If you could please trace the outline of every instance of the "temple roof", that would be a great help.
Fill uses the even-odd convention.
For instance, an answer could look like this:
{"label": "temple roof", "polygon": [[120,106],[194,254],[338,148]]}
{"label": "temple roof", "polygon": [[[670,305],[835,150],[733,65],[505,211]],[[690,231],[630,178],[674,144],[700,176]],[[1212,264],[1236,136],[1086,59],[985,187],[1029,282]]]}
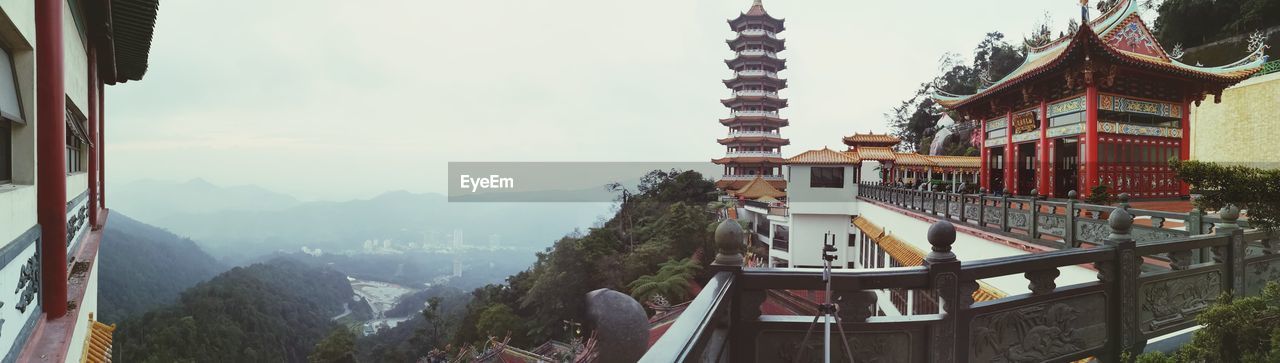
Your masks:
{"label": "temple roof", "polygon": [[926,167],[938,166],[935,162],[926,156],[914,153],[895,153],[894,165],[899,166],[928,166]]}
{"label": "temple roof", "polygon": [[862,160],[893,161],[896,159],[895,151],[888,147],[864,147],[866,146],[857,148],[858,157]]}
{"label": "temple roof", "polygon": [[855,134],[843,137],[843,142],[850,147],[854,147],[863,145],[874,146],[893,146],[900,143],[900,139],[895,136],[887,134],[877,134],[868,132],[870,133],[865,134],[853,133]]}
{"label": "temple roof", "polygon": [[970,156],[953,156],[927,155],[926,157],[935,163],[937,167],[957,169],[980,169],[980,157]]}
{"label": "temple roof", "polygon": [[[873,241],[895,261],[900,265],[910,267],[923,265],[925,253],[916,247],[901,241],[891,234],[885,233],[884,229],[860,216],[854,216],[851,223]],[[972,293],[973,300],[977,302],[999,299],[1008,295],[1002,291],[979,280],[979,288]]]}
{"label": "temple roof", "polygon": [[786,193],[777,189],[770,183],[765,181],[762,177],[758,176],[742,187],[736,190],[731,191],[731,195],[752,200],[767,196],[775,198],[781,198],[786,196]]}
{"label": "temple roof", "polygon": [[1177,76],[1220,84],[1225,87],[1245,79],[1260,70],[1267,57],[1262,53],[1265,47],[1254,49],[1241,60],[1223,66],[1209,67],[1187,65],[1170,58],[1137,12],[1140,4],[1132,0],[1122,1],[1073,33],[1038,47],[1030,48],[1024,62],[1007,75],[972,95],[957,95],[934,89],[932,96],[940,105],[952,109],[1021,83],[1038,75],[1058,68],[1077,54],[1084,52],[1103,55],[1107,59],[1116,63]]}
{"label": "temple roof", "polygon": [[861,160],[858,158],[857,153],[844,153],[835,151],[825,147],[821,149],[806,151],[800,154],[787,159],[786,164],[813,165],[844,165],[859,164]]}
{"label": "temple roof", "polygon": [[744,13],[740,14],[740,16],[734,19],[729,20],[730,26],[736,28],[742,23],[751,20],[765,20],[777,26],[779,32],[783,30],[784,19],[773,18],[764,8],[761,0],[754,0],[751,7]]}

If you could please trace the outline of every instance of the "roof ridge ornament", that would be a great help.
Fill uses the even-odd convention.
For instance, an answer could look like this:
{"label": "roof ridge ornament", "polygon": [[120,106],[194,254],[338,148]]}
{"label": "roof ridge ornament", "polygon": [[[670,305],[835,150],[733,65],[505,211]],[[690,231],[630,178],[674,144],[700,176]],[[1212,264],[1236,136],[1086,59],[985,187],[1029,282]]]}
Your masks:
{"label": "roof ridge ornament", "polygon": [[1081,14],[1082,24],[1089,24],[1088,7],[1088,0],[1080,0],[1081,10]]}

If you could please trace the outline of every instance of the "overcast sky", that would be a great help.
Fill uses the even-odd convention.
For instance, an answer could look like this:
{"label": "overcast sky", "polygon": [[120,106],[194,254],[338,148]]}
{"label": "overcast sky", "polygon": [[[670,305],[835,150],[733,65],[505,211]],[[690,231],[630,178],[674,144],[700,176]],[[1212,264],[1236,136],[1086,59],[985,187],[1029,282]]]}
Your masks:
{"label": "overcast sky", "polygon": [[[717,101],[730,93],[720,81],[731,76],[722,60],[733,57],[724,40],[733,36],[725,21],[748,9],[751,0],[470,0],[253,0],[162,1],[146,79],[107,88],[108,178],[113,184],[146,178],[179,181],[198,177],[223,185],[254,184],[310,200],[365,198],[393,190],[444,193],[448,161],[701,161],[724,155],[724,148],[714,142],[728,131],[716,121],[729,112]],[[786,21],[788,90],[782,92],[792,106],[782,111],[792,124],[782,131],[793,143],[782,151],[788,156],[813,148],[841,146],[840,137],[856,131],[888,131],[883,115],[936,73],[940,57],[950,51],[968,57],[987,31],[999,30],[1019,42],[1048,12],[1057,31],[1079,14],[1078,1],[932,1],[764,0],[769,13]]]}

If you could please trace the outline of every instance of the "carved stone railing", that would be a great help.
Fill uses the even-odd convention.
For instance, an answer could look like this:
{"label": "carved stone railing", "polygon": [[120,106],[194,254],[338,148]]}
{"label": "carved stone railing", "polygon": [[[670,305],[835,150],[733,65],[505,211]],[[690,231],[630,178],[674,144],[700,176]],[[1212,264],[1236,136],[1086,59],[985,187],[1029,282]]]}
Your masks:
{"label": "carved stone railing", "polygon": [[[1073,199],[1052,199],[922,191],[866,183],[858,185],[857,197],[862,200],[881,203],[925,214],[1049,247],[1062,248],[1099,244],[1108,232],[1105,226],[1105,218],[1113,206],[1088,204]],[[1138,222],[1132,227],[1135,240],[1142,242],[1213,233],[1215,224],[1221,222],[1220,218],[1208,215],[1196,209],[1183,213],[1128,208],[1123,193],[1121,203]],[[1203,261],[1207,256],[1207,250],[1195,253],[1197,260]],[[1241,220],[1239,226],[1248,227],[1247,221]]]}
{"label": "carved stone railing", "polygon": [[[832,293],[843,322],[833,327],[832,357],[846,362],[837,331],[843,330],[858,361],[932,362],[1041,361],[1067,362],[1094,357],[1106,362],[1120,361],[1121,354],[1142,352],[1147,340],[1196,325],[1195,318],[1223,291],[1239,296],[1257,295],[1265,283],[1280,280],[1280,256],[1275,235],[1259,230],[1246,230],[1238,226],[1238,208],[1224,208],[1214,233],[1136,241],[1133,210],[1123,206],[1105,210],[1104,235],[1092,246],[975,261],[959,261],[951,251],[956,231],[947,220],[936,222],[927,234],[932,250],[921,267],[856,270],[838,269],[831,274]],[[811,359],[822,355],[822,326],[804,341],[814,315],[763,315],[761,304],[780,295],[779,290],[823,290],[821,269],[741,268],[741,230],[733,223],[738,234],[717,232],[717,262],[712,265],[713,277],[664,336],[652,346],[642,361],[651,362],[731,361],[738,362],[795,361],[797,352]],[[942,308],[939,313],[902,316],[877,316],[877,292],[896,289],[927,290]],[[1028,293],[975,303],[972,297],[982,279],[1021,274],[1028,282]],[[1096,279],[1059,287],[1059,269],[1070,266],[1091,266],[1098,272]],[[1196,263],[1191,254],[1209,248],[1212,258]],[[919,206],[919,199],[907,199],[908,194],[894,193],[895,197]],[[1165,265],[1144,264],[1156,257],[1169,262]],[[1002,212],[1017,213],[1015,208],[1005,208]]]}

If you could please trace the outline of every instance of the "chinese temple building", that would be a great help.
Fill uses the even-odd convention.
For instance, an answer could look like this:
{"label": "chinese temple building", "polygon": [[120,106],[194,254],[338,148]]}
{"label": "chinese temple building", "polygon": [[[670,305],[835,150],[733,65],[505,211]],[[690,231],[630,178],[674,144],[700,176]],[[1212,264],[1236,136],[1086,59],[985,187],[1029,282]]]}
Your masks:
{"label": "chinese temple building", "polygon": [[975,182],[980,169],[980,160],[976,157],[928,155],[897,152],[893,149],[902,141],[893,135],[868,133],[864,134],[856,133],[842,138],[848,149],[847,153],[858,159],[862,165],[858,173],[863,176],[856,178],[861,182],[914,182],[937,179],[950,184],[953,188],[961,182]]}
{"label": "chinese temple building", "polygon": [[786,86],[786,81],[778,76],[778,72],[785,69],[785,60],[778,57],[777,53],[785,50],[785,41],[776,35],[784,30],[784,20],[772,17],[764,9],[760,0],[756,0],[747,12],[727,22],[738,35],[726,42],[736,54],[735,58],[724,61],[734,73],[734,77],[723,82],[732,91],[729,98],[720,101],[731,110],[729,117],[719,121],[730,129],[728,134],[717,141],[726,147],[726,155],[712,162],[724,166],[724,175],[716,184],[720,189],[737,190],[759,176],[776,188],[785,189],[786,182],[782,175],[781,147],[790,143],[780,135],[780,129],[788,125],[788,120],[779,116],[779,110],[788,106],[786,99],[780,98],[778,92]]}
{"label": "chinese temple building", "polygon": [[976,121],[985,141],[981,149],[981,187],[989,191],[1003,191],[1018,195],[1037,194],[1063,198],[1074,189],[1087,196],[1096,186],[1106,186],[1114,193],[1126,193],[1135,198],[1163,198],[1188,196],[1188,186],[1178,182],[1167,162],[1171,159],[1190,159],[1190,108],[1211,96],[1214,103],[1220,102],[1223,90],[1255,74],[1266,61],[1262,47],[1256,47],[1240,61],[1221,66],[1206,67],[1183,64],[1167,53],[1138,14],[1139,4],[1131,0],[1123,0],[1107,11],[1082,25],[1073,33],[1039,47],[1030,48],[1023,63],[1006,76],[970,95],[955,95],[937,90],[933,96],[939,104],[969,121]]}

